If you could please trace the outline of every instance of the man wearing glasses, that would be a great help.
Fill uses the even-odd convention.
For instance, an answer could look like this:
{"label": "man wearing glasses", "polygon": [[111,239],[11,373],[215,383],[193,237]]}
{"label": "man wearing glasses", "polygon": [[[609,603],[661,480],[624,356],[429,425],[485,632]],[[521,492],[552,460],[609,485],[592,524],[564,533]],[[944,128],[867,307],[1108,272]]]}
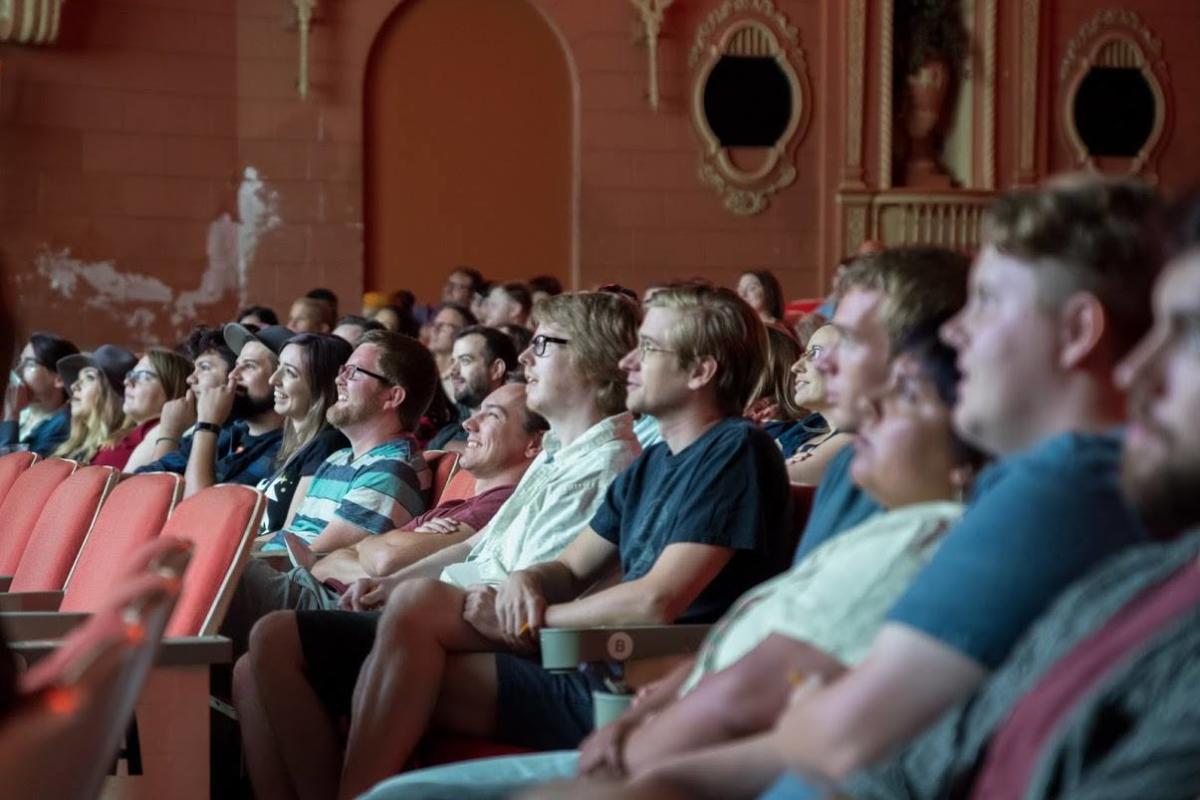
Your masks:
{"label": "man wearing glasses", "polygon": [[[425,617],[430,625],[459,626],[471,630],[462,617],[468,585],[501,583],[509,573],[555,557],[570,541],[585,530],[614,478],[634,460],[639,450],[625,406],[627,377],[618,362],[636,345],[637,307],[622,298],[602,293],[580,293],[553,297],[538,305],[536,336],[520,358],[527,378],[526,405],[549,421],[550,430],[543,436],[543,450],[490,522],[467,540],[437,552],[386,578],[359,580],[343,598],[343,605],[359,610],[380,606],[390,594],[414,600],[413,614]],[[373,645],[379,614],[337,611],[279,612],[263,618],[254,629],[249,652],[236,667],[234,699],[241,716],[248,760],[258,796],[293,795],[295,787],[278,784],[280,774],[322,796],[334,796],[341,760],[333,731],[311,730],[313,719],[331,720],[325,709],[344,714],[349,708],[356,677]],[[275,737],[272,731],[305,731],[303,735]],[[495,649],[497,644],[479,637],[484,649]],[[453,597],[450,603],[437,592],[440,588]]]}
{"label": "man wearing glasses", "polygon": [[[433,359],[427,348],[407,336],[387,331],[368,331],[341,370],[336,381],[338,400],[327,412],[326,419],[346,436],[352,446],[332,454],[319,468],[287,531],[298,535],[317,553],[325,553],[355,544],[367,536],[380,534],[401,526],[426,509],[432,475],[411,432],[430,403],[438,376]],[[277,534],[263,549],[282,549],[282,537]]]}

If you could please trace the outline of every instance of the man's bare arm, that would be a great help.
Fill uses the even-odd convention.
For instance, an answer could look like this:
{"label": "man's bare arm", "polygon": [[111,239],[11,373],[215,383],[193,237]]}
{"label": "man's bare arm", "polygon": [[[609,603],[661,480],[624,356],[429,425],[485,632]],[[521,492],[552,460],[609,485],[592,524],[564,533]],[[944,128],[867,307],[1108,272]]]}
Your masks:
{"label": "man's bare arm", "polygon": [[460,523],[453,533],[442,533],[394,530],[379,536],[371,537],[360,542],[356,547],[360,569],[366,576],[379,577],[392,574],[448,547],[462,543],[476,532],[464,523]]}

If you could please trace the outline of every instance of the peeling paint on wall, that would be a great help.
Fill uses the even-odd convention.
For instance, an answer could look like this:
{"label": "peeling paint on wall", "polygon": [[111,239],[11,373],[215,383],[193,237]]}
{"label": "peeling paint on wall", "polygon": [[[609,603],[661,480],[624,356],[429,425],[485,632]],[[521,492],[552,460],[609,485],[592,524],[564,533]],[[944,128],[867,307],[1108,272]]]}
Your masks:
{"label": "peeling paint on wall", "polygon": [[180,292],[176,299],[173,289],[155,277],[119,271],[115,261],[85,262],[73,257],[70,248],[54,250],[47,244],[35,258],[36,274],[45,279],[52,293],[67,301],[86,296],[84,306],[102,311],[123,324],[141,341],[145,341],[159,315],[168,313],[177,336],[200,316],[198,307],[216,304],[231,293],[235,294],[239,305],[247,305],[248,274],[263,236],[282,225],[278,192],[268,186],[254,167],[246,167],[238,190],[237,203],[239,222],[225,212],[210,224],[205,245],[207,265],[196,288]]}

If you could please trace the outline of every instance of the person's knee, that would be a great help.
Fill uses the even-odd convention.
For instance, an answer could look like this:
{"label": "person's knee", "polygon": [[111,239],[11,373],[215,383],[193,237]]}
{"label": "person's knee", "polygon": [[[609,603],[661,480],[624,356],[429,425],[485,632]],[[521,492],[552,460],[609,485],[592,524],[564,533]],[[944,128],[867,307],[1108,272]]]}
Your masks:
{"label": "person's knee", "polygon": [[260,619],[253,627],[250,633],[248,655],[238,662],[247,661],[246,670],[273,669],[287,663],[298,663],[300,659],[299,636],[294,612],[278,611],[269,614]]}
{"label": "person's knee", "polygon": [[434,635],[448,620],[455,621],[461,618],[461,601],[455,606],[452,587],[435,579],[417,579],[407,581],[396,588],[389,597],[379,622],[378,637],[385,641],[407,640],[413,637]]}

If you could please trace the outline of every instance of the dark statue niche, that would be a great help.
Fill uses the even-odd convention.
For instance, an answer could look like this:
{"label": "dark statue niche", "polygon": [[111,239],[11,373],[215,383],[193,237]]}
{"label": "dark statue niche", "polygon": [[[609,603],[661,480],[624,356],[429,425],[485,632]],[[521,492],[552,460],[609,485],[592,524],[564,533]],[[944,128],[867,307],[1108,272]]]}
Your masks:
{"label": "dark statue niche", "polygon": [[738,56],[724,55],[715,64],[704,86],[703,109],[707,122],[723,147],[775,147],[786,131],[792,114],[792,86],[775,58],[764,56]]}
{"label": "dark statue niche", "polygon": [[1089,69],[1080,84],[1074,98],[1072,111],[1075,128],[1091,157],[1136,157],[1150,138],[1155,123],[1156,105],[1153,91],[1141,70],[1137,68],[1093,66]]}

